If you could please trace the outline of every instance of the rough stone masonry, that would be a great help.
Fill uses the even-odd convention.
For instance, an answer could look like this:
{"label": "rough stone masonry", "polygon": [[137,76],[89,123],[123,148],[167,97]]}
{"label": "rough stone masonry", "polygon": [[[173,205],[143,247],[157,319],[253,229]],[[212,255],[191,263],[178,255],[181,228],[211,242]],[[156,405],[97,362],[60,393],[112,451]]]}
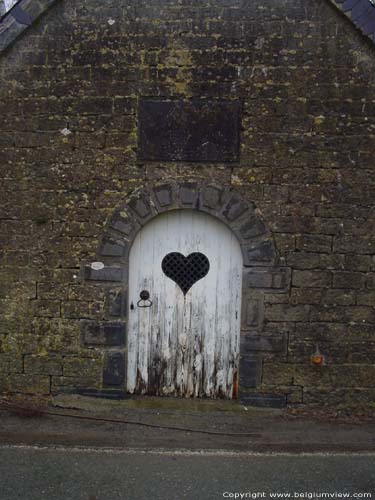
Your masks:
{"label": "rough stone masonry", "polygon": [[[329,0],[108,0],[28,1],[21,4],[30,15],[52,5],[26,29],[15,26],[22,34],[0,54],[0,242],[0,392],[53,394],[67,392],[123,396],[126,358],[126,284],[128,248],[137,229],[151,217],[172,207],[202,207],[233,227],[247,253],[242,307],[244,316],[241,335],[240,396],[245,403],[272,405],[326,403],[335,404],[372,403],[375,395],[375,188],[374,161],[375,133],[375,48]],[[141,103],[149,98],[177,102],[186,107],[195,100],[240,103],[239,148],[227,157],[221,150],[191,153],[189,148],[162,158],[140,140]],[[310,360],[318,348],[325,362],[315,366]],[[90,263],[99,259],[105,268],[93,270]],[[0,41],[11,32],[0,31]],[[1,23],[10,23],[8,14]]]}

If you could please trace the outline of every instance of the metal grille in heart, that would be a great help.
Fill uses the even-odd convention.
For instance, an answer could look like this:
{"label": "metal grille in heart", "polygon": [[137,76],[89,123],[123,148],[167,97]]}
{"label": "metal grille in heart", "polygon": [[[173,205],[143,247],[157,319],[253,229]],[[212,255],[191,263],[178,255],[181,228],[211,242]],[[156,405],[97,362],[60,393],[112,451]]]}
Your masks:
{"label": "metal grille in heart", "polygon": [[171,252],[164,257],[162,261],[162,269],[165,274],[176,283],[177,283],[185,295],[192,286],[195,283],[207,275],[210,267],[209,260],[204,254],[197,252],[192,253],[186,257],[180,253],[176,252]]}

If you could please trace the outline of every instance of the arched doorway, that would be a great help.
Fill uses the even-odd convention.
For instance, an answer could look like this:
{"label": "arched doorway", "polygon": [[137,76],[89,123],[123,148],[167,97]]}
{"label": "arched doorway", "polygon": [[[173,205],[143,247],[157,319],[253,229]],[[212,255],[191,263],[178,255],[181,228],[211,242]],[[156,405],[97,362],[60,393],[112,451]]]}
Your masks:
{"label": "arched doorway", "polygon": [[[264,305],[266,294],[289,294],[291,273],[289,268],[279,261],[272,236],[255,205],[230,186],[203,182],[169,181],[165,183],[147,185],[133,193],[121,203],[109,219],[94,261],[82,265],[82,282],[95,283],[105,296],[103,320],[88,320],[81,323],[82,345],[100,351],[103,356],[103,376],[101,389],[81,388],[82,393],[99,394],[108,397],[125,397],[125,393],[202,395],[237,397],[246,404],[285,404],[286,397],[277,386],[272,394],[261,392],[263,358],[273,356],[285,360],[287,332],[278,333],[264,321]],[[151,270],[158,269],[160,284],[169,279],[170,294],[188,305],[190,296],[199,298],[192,305],[200,304],[200,312],[208,313],[202,307],[198,292],[213,275],[223,277],[228,260],[222,259],[221,265],[216,267],[217,258],[204,253],[203,247],[190,245],[194,240],[188,227],[197,227],[194,220],[209,221],[199,233],[204,240],[212,229],[215,234],[207,241],[215,241],[214,251],[222,252],[227,237],[236,245],[241,271],[236,290],[240,290],[241,317],[240,328],[241,332],[238,339],[239,326],[227,328],[234,311],[238,313],[235,321],[239,320],[239,307],[231,309],[232,302],[219,302],[222,331],[230,330],[230,346],[226,347],[227,357],[206,351],[212,356],[203,363],[202,347],[182,342],[180,346],[193,349],[193,357],[184,370],[184,379],[172,378],[173,370],[154,350],[147,350],[140,356],[133,331],[139,331],[139,321],[145,321],[146,328],[154,318],[151,311],[137,306],[140,292],[144,290],[148,292],[155,308],[168,298],[172,311],[176,310],[161,286],[155,283],[152,272],[152,287],[134,272],[143,272],[152,263]],[[182,256],[188,258],[191,253],[203,253],[209,261],[209,273],[191,285],[172,273],[178,273],[179,267],[174,270],[162,265],[164,258],[171,253],[183,254],[176,259],[180,265]],[[232,280],[217,282],[208,292],[209,299],[226,297]],[[142,242],[147,231],[159,236],[148,239],[156,243],[143,244],[144,256],[137,257],[137,241]],[[169,226],[167,215],[175,216],[184,213],[192,223],[179,222]],[[206,366],[214,367],[214,382],[204,385]],[[161,346],[158,330],[154,328],[150,345]],[[186,246],[176,246],[181,237],[185,237]],[[159,252],[154,258],[155,250],[163,243],[165,250]],[[170,228],[157,232],[158,223]],[[200,272],[204,274],[205,259],[202,257]],[[181,339],[177,335],[171,344],[177,346]],[[138,370],[139,359],[147,369]],[[176,383],[164,384],[165,376]],[[133,359],[138,363],[127,367],[127,362]],[[145,309],[144,316],[138,316],[138,309]],[[215,350],[221,341],[216,342],[216,329],[214,339]],[[174,241],[171,247],[165,245],[169,240]],[[150,304],[146,300],[138,305]],[[169,267],[174,263],[170,256]],[[180,286],[170,278],[176,278]],[[194,308],[185,310],[194,313]],[[190,373],[190,379],[185,374]]]}
{"label": "arched doorway", "polygon": [[[230,398],[237,396],[243,262],[240,244],[233,232],[220,220],[208,214],[186,209],[172,211],[159,215],[147,223],[137,234],[130,250],[129,263],[127,391],[131,393],[193,397]],[[143,300],[139,295],[143,291]]]}

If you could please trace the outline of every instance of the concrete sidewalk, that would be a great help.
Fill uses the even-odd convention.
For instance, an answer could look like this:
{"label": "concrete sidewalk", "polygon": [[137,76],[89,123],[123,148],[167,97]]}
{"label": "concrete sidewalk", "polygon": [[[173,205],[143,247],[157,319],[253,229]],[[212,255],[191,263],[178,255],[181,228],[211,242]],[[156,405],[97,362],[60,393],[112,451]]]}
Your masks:
{"label": "concrete sidewalk", "polygon": [[[219,401],[201,401],[147,398],[115,401],[79,396],[59,396],[54,399],[49,411],[89,418],[78,419],[67,416],[44,415],[40,417],[21,417],[3,409],[0,413],[0,444],[54,445],[147,450],[218,450],[264,452],[292,452],[375,451],[375,423],[365,423],[359,424],[318,421],[311,419],[288,416],[284,410],[246,408],[236,403]],[[89,420],[100,417],[122,420],[159,427],[107,421]],[[168,429],[161,427],[178,427],[186,430]]]}

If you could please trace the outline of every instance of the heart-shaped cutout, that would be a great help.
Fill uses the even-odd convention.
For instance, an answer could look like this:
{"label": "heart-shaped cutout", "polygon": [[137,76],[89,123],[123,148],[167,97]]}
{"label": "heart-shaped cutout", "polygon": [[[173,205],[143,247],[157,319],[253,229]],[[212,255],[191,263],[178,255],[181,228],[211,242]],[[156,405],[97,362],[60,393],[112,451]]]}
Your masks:
{"label": "heart-shaped cutout", "polygon": [[192,253],[186,257],[182,254],[178,252],[171,252],[164,257],[162,261],[162,271],[179,286],[185,295],[193,285],[195,283],[207,275],[210,267],[209,260],[204,254],[197,252]]}

